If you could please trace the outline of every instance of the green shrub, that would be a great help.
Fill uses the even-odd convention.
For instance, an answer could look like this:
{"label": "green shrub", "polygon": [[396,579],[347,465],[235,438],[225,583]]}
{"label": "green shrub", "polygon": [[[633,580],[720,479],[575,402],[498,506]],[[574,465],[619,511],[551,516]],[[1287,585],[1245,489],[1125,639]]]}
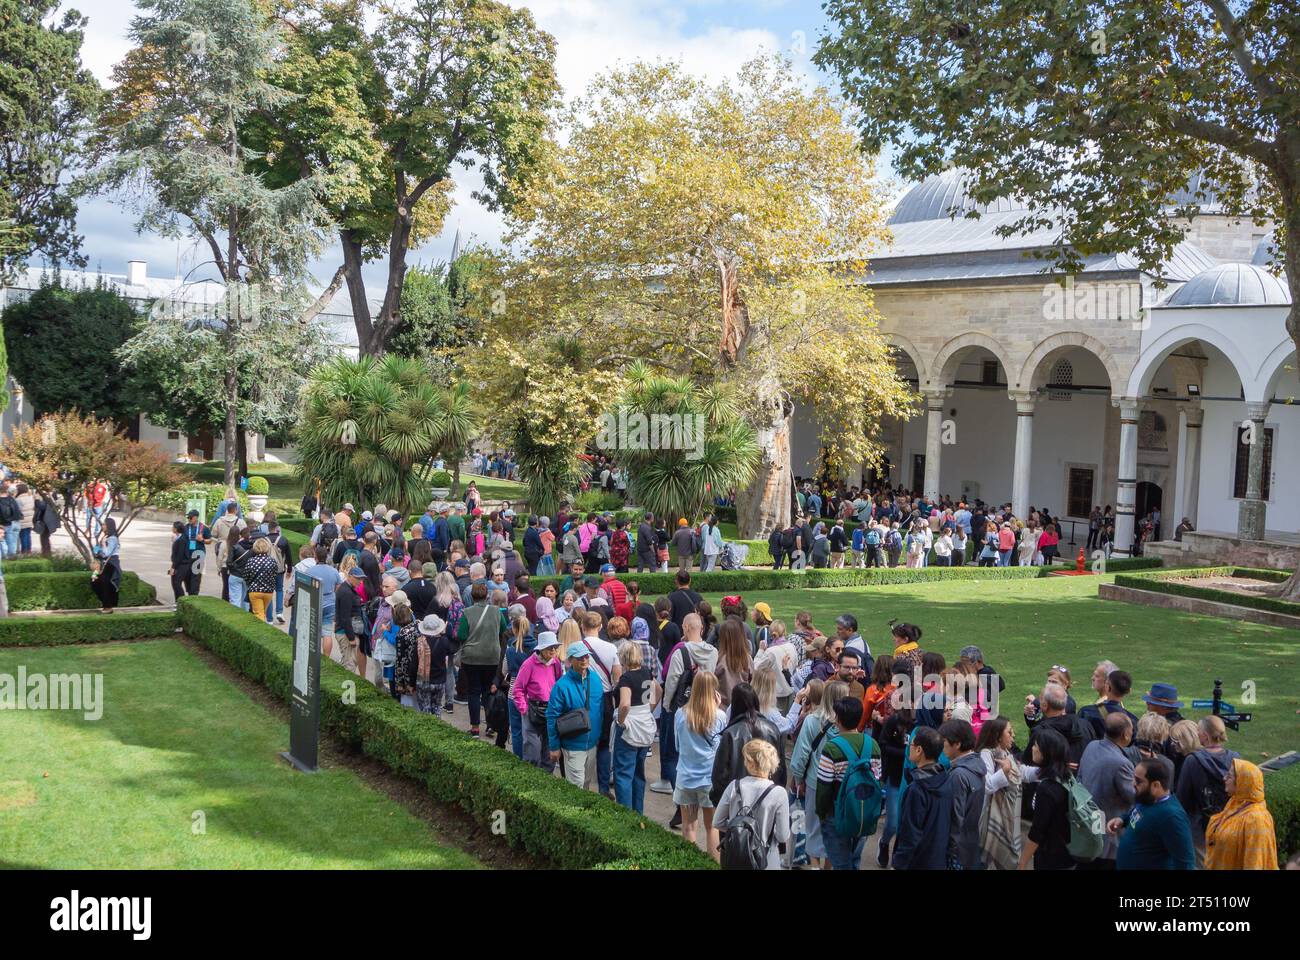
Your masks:
{"label": "green shrub", "polygon": [[4,574],[86,571],[87,567],[79,555],[69,552],[59,552],[47,557],[32,555],[2,562]]}
{"label": "green shrub", "polygon": [[608,493],[598,490],[590,490],[576,496],[573,501],[572,512],[584,515],[591,512],[601,513],[607,511],[618,511],[626,509],[623,500],[617,493]]}
{"label": "green shrub", "polygon": [[270,498],[267,503],[267,511],[276,513],[277,520],[282,522],[287,519],[296,518],[302,518],[299,501],[283,498]]}
{"label": "green shrub", "polygon": [[1263,570],[1231,566],[1163,569],[1155,573],[1120,574],[1115,577],[1115,585],[1124,587],[1229,604],[1293,616],[1300,616],[1300,603],[1273,597],[1249,595],[1187,583],[1173,583],[1173,579],[1195,578],[1200,579],[1216,576],[1240,576],[1280,583],[1290,576],[1289,571]]}
{"label": "green shrub", "polygon": [[1279,771],[1265,771],[1264,778],[1266,803],[1273,818],[1277,839],[1280,862],[1284,863],[1286,859],[1300,852],[1300,764],[1294,764]]}
{"label": "green shrub", "polygon": [[445,470],[436,470],[429,476],[429,483],[432,488],[444,488],[449,489],[452,485],[453,479],[450,473]]}
{"label": "green shrub", "polygon": [[110,642],[171,635],[177,630],[179,621],[172,611],[148,612],[119,611],[111,615],[93,614],[73,614],[64,616],[12,617],[0,620],[0,646],[52,646],[69,644]]}
{"label": "green shrub", "polygon": [[[6,574],[5,580],[10,610],[17,611],[83,609],[99,608],[100,602],[91,588],[91,576],[87,570],[78,572],[29,573]],[[119,606],[132,607],[157,604],[156,592],[153,586],[139,578],[135,573],[127,571],[122,574],[119,595]]]}
{"label": "green shrub", "polygon": [[[321,726],[399,772],[424,784],[434,798],[459,805],[486,826],[498,811],[504,811],[508,842],[563,868],[711,869],[714,862],[702,852],[643,817],[593,792],[580,790],[480,740],[471,740],[453,726],[400,705],[389,696],[324,657],[321,666]],[[287,702],[291,695],[292,647],[288,636],[213,597],[184,597],[178,610],[186,633]],[[349,703],[336,693],[346,686],[356,692]]]}
{"label": "green shrub", "polygon": [[265,477],[257,476],[249,476],[245,492],[249,495],[258,495],[265,496],[269,495],[269,482]]}
{"label": "green shrub", "polygon": [[[989,580],[1030,579],[1040,576],[1044,568],[1034,567],[981,568],[972,566],[919,568],[811,569],[802,572],[786,570],[755,570],[692,572],[692,585],[697,591],[714,593],[790,589],[844,587],[936,582],[942,580]],[[675,571],[667,573],[627,573],[617,575],[624,582],[635,580],[644,595],[667,594],[676,588]],[[532,581],[534,592],[538,591],[548,582],[560,583],[563,577],[535,577]]]}

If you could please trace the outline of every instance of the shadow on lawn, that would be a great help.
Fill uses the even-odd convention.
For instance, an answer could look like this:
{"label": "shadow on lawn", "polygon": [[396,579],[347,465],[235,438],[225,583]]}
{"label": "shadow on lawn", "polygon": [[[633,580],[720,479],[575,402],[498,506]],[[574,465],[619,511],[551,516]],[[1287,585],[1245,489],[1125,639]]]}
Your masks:
{"label": "shadow on lawn", "polygon": [[[464,866],[473,862],[452,849],[443,853],[428,827],[383,794],[375,793],[348,768],[324,767],[318,774],[304,775],[289,768],[277,754],[288,746],[288,729],[172,639],[132,645],[126,656],[109,648],[79,647],[74,661],[58,650],[59,658],[24,657],[29,672],[103,672],[105,706],[101,720],[89,721],[80,712],[47,710],[42,716],[67,726],[79,752],[90,738],[150,751],[155,768],[135,774],[119,767],[102,770],[104,785],[113,792],[132,792],[159,802],[163,816],[174,817],[177,837],[164,856],[178,855],[181,861],[157,864],[163,866],[201,866],[184,852],[195,810],[202,810],[209,833],[251,839],[276,851],[247,866],[321,865],[326,860],[372,867],[412,867],[420,864],[397,855],[408,850],[417,831],[429,839],[428,865]],[[238,840],[230,852],[238,857]]]}

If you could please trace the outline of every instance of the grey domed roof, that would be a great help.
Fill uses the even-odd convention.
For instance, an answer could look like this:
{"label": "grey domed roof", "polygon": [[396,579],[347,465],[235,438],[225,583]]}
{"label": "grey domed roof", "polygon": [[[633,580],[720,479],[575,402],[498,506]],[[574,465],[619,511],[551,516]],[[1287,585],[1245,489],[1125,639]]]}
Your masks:
{"label": "grey domed roof", "polygon": [[1001,198],[989,204],[978,204],[969,196],[967,188],[969,175],[961,169],[951,169],[927,179],[907,191],[899,201],[888,222],[894,224],[947,219],[975,210],[985,214],[1027,210],[1028,206],[1022,202],[1011,198]]}
{"label": "grey domed roof", "polygon": [[1255,266],[1266,267],[1272,262],[1271,247],[1274,241],[1272,234],[1262,238],[1256,249],[1250,262]]}
{"label": "grey domed roof", "polygon": [[1169,297],[1164,305],[1170,307],[1276,305],[1289,305],[1291,301],[1286,282],[1255,265],[1243,263],[1225,263],[1205,270],[1195,275]]}

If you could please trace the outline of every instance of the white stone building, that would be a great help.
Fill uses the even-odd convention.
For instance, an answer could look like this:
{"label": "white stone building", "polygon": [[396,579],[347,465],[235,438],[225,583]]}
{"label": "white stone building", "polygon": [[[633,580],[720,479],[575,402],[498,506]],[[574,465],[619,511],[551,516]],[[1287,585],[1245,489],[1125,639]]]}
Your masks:
{"label": "white stone building", "polygon": [[[894,345],[902,372],[923,397],[923,411],[909,421],[883,423],[890,481],[927,494],[978,497],[993,505],[1010,501],[1019,516],[1035,505],[1078,524],[1078,537],[1066,523],[1063,540],[1085,542],[1088,513],[1094,505],[1115,507],[1117,552],[1129,552],[1135,518],[1159,506],[1165,537],[1184,515],[1200,528],[1260,539],[1266,530],[1286,532],[1300,529],[1300,503],[1279,496],[1277,479],[1300,462],[1300,412],[1288,406],[1300,392],[1293,346],[1283,326],[1290,302],[1285,281],[1266,272],[1269,228],[1226,217],[1212,197],[1205,197],[1184,241],[1156,277],[1127,256],[1091,255],[1080,274],[1062,281],[1033,256],[1057,242],[1052,230],[1001,238],[996,229],[1022,217],[1024,207],[1009,199],[979,208],[966,194],[964,175],[951,171],[918,184],[900,199],[890,220],[892,244],[871,254],[868,276],[886,338]],[[794,474],[813,477],[819,470],[818,426],[804,410],[797,410],[793,438]],[[1252,456],[1260,472],[1260,491],[1248,489]],[[1241,444],[1243,423],[1253,423],[1257,444]],[[1175,203],[1194,202],[1195,183]],[[856,482],[872,480],[868,472],[847,479]],[[962,216],[978,208],[979,219]]]}

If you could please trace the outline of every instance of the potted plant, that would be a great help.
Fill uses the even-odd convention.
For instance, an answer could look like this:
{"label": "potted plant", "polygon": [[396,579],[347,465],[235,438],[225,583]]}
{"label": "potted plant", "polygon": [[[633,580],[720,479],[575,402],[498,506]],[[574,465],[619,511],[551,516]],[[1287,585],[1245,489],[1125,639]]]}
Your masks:
{"label": "potted plant", "polygon": [[269,484],[266,478],[258,476],[250,476],[248,481],[246,490],[251,508],[249,517],[260,524],[269,498]]}
{"label": "potted plant", "polygon": [[445,470],[436,470],[431,474],[430,479],[432,487],[431,494],[435,500],[445,500],[450,494],[452,479],[451,475]]}

